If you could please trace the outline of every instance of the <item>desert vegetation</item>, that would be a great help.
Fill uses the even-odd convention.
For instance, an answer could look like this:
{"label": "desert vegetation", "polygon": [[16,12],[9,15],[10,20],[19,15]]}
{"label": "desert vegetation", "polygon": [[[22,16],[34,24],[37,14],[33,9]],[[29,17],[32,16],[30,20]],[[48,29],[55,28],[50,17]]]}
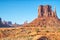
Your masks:
{"label": "desert vegetation", "polygon": [[59,32],[60,34],[60,30],[57,30],[57,28],[51,27],[52,28],[48,27],[44,28],[46,27],[17,27],[15,28],[0,28],[0,40],[31,40],[37,35],[48,35],[46,36],[51,35],[53,35],[53,37],[56,33],[56,37],[58,35],[60,35]]}

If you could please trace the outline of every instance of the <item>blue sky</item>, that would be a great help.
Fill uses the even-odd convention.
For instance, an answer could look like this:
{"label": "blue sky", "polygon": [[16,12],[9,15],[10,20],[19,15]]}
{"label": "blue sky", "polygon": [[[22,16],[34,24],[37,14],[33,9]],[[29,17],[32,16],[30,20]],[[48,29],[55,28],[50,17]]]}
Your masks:
{"label": "blue sky", "polygon": [[0,17],[3,19],[1,20],[12,21],[12,23],[16,23],[15,22],[19,24],[23,24],[26,20],[29,22],[30,22],[36,18],[37,18],[38,8],[39,5],[47,5],[47,4],[52,6],[53,11],[54,10],[54,6],[56,6],[56,11],[59,18],[60,18],[60,0],[0,0]]}

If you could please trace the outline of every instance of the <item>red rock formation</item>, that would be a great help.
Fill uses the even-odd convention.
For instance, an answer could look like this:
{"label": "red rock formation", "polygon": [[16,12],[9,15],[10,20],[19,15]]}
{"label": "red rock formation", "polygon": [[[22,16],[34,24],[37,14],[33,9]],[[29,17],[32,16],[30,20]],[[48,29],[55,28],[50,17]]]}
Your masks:
{"label": "red rock formation", "polygon": [[41,5],[40,7],[39,5],[38,12],[38,18],[41,17],[55,17],[56,15],[56,10],[52,11],[51,8],[51,6],[50,5],[46,5],[46,6]]}
{"label": "red rock formation", "polygon": [[54,11],[53,12],[50,5],[44,5],[46,6],[40,5],[38,8],[38,17],[30,23],[26,25],[31,26],[59,26],[60,24],[60,23],[56,14],[56,7]]}

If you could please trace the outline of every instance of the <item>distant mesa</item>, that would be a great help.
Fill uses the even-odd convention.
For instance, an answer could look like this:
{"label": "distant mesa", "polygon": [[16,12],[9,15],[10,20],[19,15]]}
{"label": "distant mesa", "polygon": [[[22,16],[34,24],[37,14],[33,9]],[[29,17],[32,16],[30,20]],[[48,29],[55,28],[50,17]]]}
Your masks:
{"label": "distant mesa", "polygon": [[22,25],[16,24],[18,23],[12,24],[12,22],[10,21],[6,22],[8,21],[2,21],[2,18],[0,18],[0,27],[17,27]]}
{"label": "distant mesa", "polygon": [[12,23],[13,22],[8,21],[10,22],[3,21],[3,23],[1,17],[0,19],[0,27],[11,27]]}

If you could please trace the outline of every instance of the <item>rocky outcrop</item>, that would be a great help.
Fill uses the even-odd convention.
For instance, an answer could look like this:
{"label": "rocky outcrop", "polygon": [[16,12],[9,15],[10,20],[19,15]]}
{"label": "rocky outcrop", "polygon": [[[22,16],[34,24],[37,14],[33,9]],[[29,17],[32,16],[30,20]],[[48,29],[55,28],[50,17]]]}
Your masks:
{"label": "rocky outcrop", "polygon": [[40,27],[43,26],[60,26],[60,22],[56,14],[56,8],[54,8],[54,11],[52,10],[50,5],[44,5],[46,6],[40,5],[38,8],[38,17],[31,22],[28,24],[30,25],[26,24],[29,26],[37,26],[35,27],[40,26]]}
{"label": "rocky outcrop", "polygon": [[49,5],[44,5],[46,6],[40,5],[38,9],[38,18],[43,17],[56,17],[56,10],[52,11],[51,6]]}

